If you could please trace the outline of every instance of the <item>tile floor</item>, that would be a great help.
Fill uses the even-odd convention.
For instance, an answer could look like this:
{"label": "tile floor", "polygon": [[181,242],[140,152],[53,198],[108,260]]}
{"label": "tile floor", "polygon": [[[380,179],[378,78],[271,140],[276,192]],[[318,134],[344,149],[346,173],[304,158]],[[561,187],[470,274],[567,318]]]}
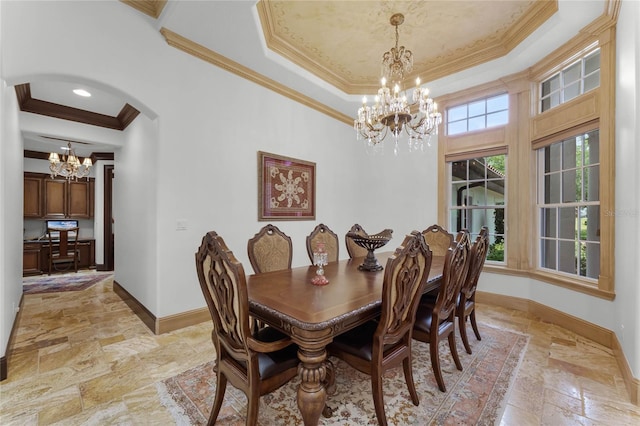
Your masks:
{"label": "tile floor", "polygon": [[[78,425],[85,424],[156,425],[173,424],[172,418],[159,401],[154,383],[212,359],[211,322],[156,336],[141,322],[112,290],[112,281],[107,280],[85,291],[26,295],[9,365],[9,378],[0,383],[0,425],[26,425],[47,424]],[[480,304],[478,318],[484,323],[529,334],[531,338],[502,419],[501,425],[640,425],[640,407],[631,404],[611,350],[557,326],[544,323],[526,313]]]}

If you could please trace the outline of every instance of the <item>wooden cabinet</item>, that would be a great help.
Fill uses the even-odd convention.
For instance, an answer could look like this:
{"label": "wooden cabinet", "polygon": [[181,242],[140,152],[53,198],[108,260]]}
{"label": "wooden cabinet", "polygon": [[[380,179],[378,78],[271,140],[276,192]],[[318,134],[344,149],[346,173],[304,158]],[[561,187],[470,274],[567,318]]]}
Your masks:
{"label": "wooden cabinet", "polygon": [[42,244],[36,243],[24,243],[23,250],[23,275],[41,274],[41,248]]}
{"label": "wooden cabinet", "polygon": [[[49,255],[50,253],[48,241],[44,240],[42,241],[29,241],[24,243],[23,248],[23,276],[29,275],[48,274],[49,270]],[[78,241],[77,246],[79,253],[79,259],[78,263],[79,269],[87,269],[95,267],[95,239],[84,239]],[[54,242],[54,251],[58,248]]]}
{"label": "wooden cabinet", "polygon": [[23,214],[24,218],[39,218],[43,217],[43,178],[41,174],[33,173],[24,173],[24,194],[23,199],[24,203]]}
{"label": "wooden cabinet", "polygon": [[68,181],[64,179],[52,179],[49,175],[34,173],[24,173],[24,218],[75,219],[88,219],[93,217],[94,211],[94,179],[74,181]]}

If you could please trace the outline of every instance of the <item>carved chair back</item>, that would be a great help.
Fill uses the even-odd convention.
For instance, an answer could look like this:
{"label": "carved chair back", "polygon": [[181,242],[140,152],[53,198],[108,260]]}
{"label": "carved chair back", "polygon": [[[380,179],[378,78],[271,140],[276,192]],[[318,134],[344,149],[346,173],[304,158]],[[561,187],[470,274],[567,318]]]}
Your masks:
{"label": "carved chair back", "polygon": [[327,262],[334,262],[339,260],[339,240],[337,235],[329,228],[323,224],[319,224],[314,229],[306,238],[306,246],[309,258],[313,264],[313,252],[317,249],[319,243],[324,244],[324,247],[327,254]]}
{"label": "carved chair back", "polygon": [[249,260],[255,273],[267,272],[291,268],[293,252],[291,238],[281,231],[274,225],[270,224],[264,226],[264,227],[250,239],[249,238],[247,247]]}
{"label": "carved chair back", "polygon": [[435,224],[422,231],[422,232],[426,241],[434,256],[445,256],[449,248],[454,241],[454,235],[450,233],[439,225]]}
{"label": "carved chair back", "polygon": [[367,235],[363,228],[358,224],[354,224],[349,231],[345,236],[345,242],[348,254],[350,258],[367,256],[369,250],[356,244],[351,237],[348,237],[349,233],[355,233],[363,235]]}

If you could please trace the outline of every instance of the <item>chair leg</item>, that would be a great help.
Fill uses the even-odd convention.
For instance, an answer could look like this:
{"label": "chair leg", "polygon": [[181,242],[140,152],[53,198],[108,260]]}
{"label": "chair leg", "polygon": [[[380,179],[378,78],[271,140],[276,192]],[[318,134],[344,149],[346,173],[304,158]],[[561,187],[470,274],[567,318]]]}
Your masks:
{"label": "chair leg", "polygon": [[413,378],[412,369],[412,360],[410,356],[403,360],[403,367],[405,379],[411,398],[412,402],[415,406],[419,406],[419,400],[415,386]]}
{"label": "chair leg", "polygon": [[252,379],[249,379],[249,390],[247,394],[248,403],[247,408],[246,426],[254,426],[257,424],[260,398],[260,393],[258,388],[259,383],[259,379],[255,380],[255,383],[251,383]]}
{"label": "chair leg", "polygon": [[455,332],[452,331],[448,336],[449,347],[455,363],[458,370],[462,371],[463,369],[457,351],[456,343],[455,338]]}
{"label": "chair leg", "polygon": [[227,380],[226,377],[218,372],[217,375],[216,392],[213,406],[207,424],[211,426],[215,424],[220,410],[223,402],[226,389]]}
{"label": "chair leg", "polygon": [[384,406],[382,384],[382,374],[371,374],[372,386],[372,390],[375,410],[377,419],[380,426],[387,426],[386,415],[385,416]]}
{"label": "chair leg", "polygon": [[443,392],[446,392],[446,386],[445,386],[440,366],[439,353],[438,347],[440,342],[436,338],[435,341],[430,342],[430,352],[432,367],[439,389]]}
{"label": "chair leg", "polygon": [[476,320],[475,311],[475,309],[471,312],[470,317],[472,327],[476,336],[477,340],[481,341],[481,336],[480,336]]}
{"label": "chair leg", "polygon": [[472,351],[469,344],[466,329],[466,316],[462,312],[458,318],[458,323],[460,335],[467,353],[472,355]]}

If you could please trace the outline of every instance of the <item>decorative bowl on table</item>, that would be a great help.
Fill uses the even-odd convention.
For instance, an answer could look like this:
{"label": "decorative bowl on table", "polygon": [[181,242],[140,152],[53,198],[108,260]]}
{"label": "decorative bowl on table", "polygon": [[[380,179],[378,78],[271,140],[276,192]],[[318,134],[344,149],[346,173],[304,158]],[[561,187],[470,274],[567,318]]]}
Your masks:
{"label": "decorative bowl on table", "polygon": [[375,250],[387,244],[391,240],[393,231],[390,229],[386,229],[378,233],[370,235],[365,233],[364,231],[347,233],[347,237],[351,238],[358,246],[365,248],[368,252],[364,262],[358,268],[364,271],[379,271],[383,269],[383,266],[379,263],[374,254]]}

